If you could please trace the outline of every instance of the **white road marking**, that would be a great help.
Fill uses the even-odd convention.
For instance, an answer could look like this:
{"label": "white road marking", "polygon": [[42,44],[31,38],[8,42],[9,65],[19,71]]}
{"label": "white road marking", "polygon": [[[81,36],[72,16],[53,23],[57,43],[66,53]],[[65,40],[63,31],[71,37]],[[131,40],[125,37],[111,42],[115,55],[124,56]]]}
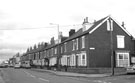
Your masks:
{"label": "white road marking", "polygon": [[95,80],[92,82],[96,82],[101,83],[104,81],[99,80]]}
{"label": "white road marking", "polygon": [[49,82],[49,80],[41,78],[37,78],[43,81]]}
{"label": "white road marking", "polygon": [[37,76],[31,75],[30,76],[34,78]]}
{"label": "white road marking", "polygon": [[92,82],[101,83],[111,83],[113,82],[108,82],[100,80],[95,80]]}
{"label": "white road marking", "polygon": [[24,71],[26,74],[34,78],[37,77],[33,75],[25,71]]}
{"label": "white road marking", "polygon": [[30,75],[30,73],[26,72],[27,71],[23,71],[28,75]]}

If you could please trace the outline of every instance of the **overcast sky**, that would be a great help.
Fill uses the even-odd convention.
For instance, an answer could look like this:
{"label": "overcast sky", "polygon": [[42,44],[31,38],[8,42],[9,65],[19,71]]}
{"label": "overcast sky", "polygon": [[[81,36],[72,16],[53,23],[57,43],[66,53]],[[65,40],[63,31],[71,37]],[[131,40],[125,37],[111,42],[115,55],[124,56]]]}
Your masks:
{"label": "overcast sky", "polygon": [[[3,60],[7,59],[12,56],[16,53],[18,52],[22,52],[26,51],[26,48],[33,45],[43,41],[45,42],[49,42],[51,37],[56,37],[57,35],[57,25],[48,25],[51,23],[59,24],[60,26],[60,31],[62,31],[64,36],[65,35],[69,35],[68,34],[69,29],[73,28],[77,29],[81,27],[77,27],[78,24],[82,24],[83,20],[85,17],[89,17],[89,21],[92,22],[95,20],[97,20],[107,16],[110,15],[116,19],[121,25],[122,21],[126,22],[125,23],[126,28],[135,38],[135,26],[134,22],[135,16],[135,9],[134,0],[0,0],[0,29],[4,29],[5,30],[0,30],[0,61]],[[33,29],[33,28],[37,28],[38,29]]]}

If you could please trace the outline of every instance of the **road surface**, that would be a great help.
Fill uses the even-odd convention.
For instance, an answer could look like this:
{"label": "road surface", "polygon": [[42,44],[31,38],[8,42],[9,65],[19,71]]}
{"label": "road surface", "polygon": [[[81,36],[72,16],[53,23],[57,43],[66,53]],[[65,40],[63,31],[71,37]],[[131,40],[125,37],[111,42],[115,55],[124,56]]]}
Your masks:
{"label": "road surface", "polygon": [[90,78],[76,77],[60,76],[56,75],[52,73],[46,72],[41,72],[33,71],[29,69],[20,69],[8,68],[4,68],[0,70],[2,71],[0,72],[3,79],[4,79],[5,83],[135,83],[135,75],[126,75],[116,76],[110,77],[94,78]]}

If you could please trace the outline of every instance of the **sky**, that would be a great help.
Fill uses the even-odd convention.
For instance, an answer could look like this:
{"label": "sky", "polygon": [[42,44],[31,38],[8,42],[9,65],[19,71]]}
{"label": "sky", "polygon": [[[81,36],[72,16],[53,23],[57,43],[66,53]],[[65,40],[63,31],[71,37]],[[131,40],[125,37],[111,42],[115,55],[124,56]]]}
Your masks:
{"label": "sky", "polygon": [[[82,24],[84,18],[87,17],[89,18],[89,22],[93,22],[94,20],[98,20],[109,15],[110,15],[121,24],[124,21],[126,29],[130,33],[135,37],[135,27],[134,23],[135,13],[135,9],[134,0],[0,0],[0,62],[9,58],[16,54],[18,52],[22,53],[26,51],[27,48],[34,45],[34,44],[38,44],[40,42],[49,42],[51,37],[55,37],[56,40],[57,38],[57,25],[59,24],[60,28],[59,26],[60,31],[62,31],[63,35],[68,36],[68,33],[70,29],[78,29],[82,27],[78,26],[78,25]],[[50,25],[50,23],[52,23],[55,25]]]}

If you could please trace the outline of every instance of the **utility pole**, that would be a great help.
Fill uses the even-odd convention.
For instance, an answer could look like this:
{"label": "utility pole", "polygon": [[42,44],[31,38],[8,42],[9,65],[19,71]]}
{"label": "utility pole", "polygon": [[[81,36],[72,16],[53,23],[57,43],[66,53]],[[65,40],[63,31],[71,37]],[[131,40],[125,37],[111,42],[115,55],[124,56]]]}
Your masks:
{"label": "utility pole", "polygon": [[114,61],[113,48],[113,20],[109,19],[110,29],[110,38],[111,50],[111,73],[113,77],[114,74]]}

